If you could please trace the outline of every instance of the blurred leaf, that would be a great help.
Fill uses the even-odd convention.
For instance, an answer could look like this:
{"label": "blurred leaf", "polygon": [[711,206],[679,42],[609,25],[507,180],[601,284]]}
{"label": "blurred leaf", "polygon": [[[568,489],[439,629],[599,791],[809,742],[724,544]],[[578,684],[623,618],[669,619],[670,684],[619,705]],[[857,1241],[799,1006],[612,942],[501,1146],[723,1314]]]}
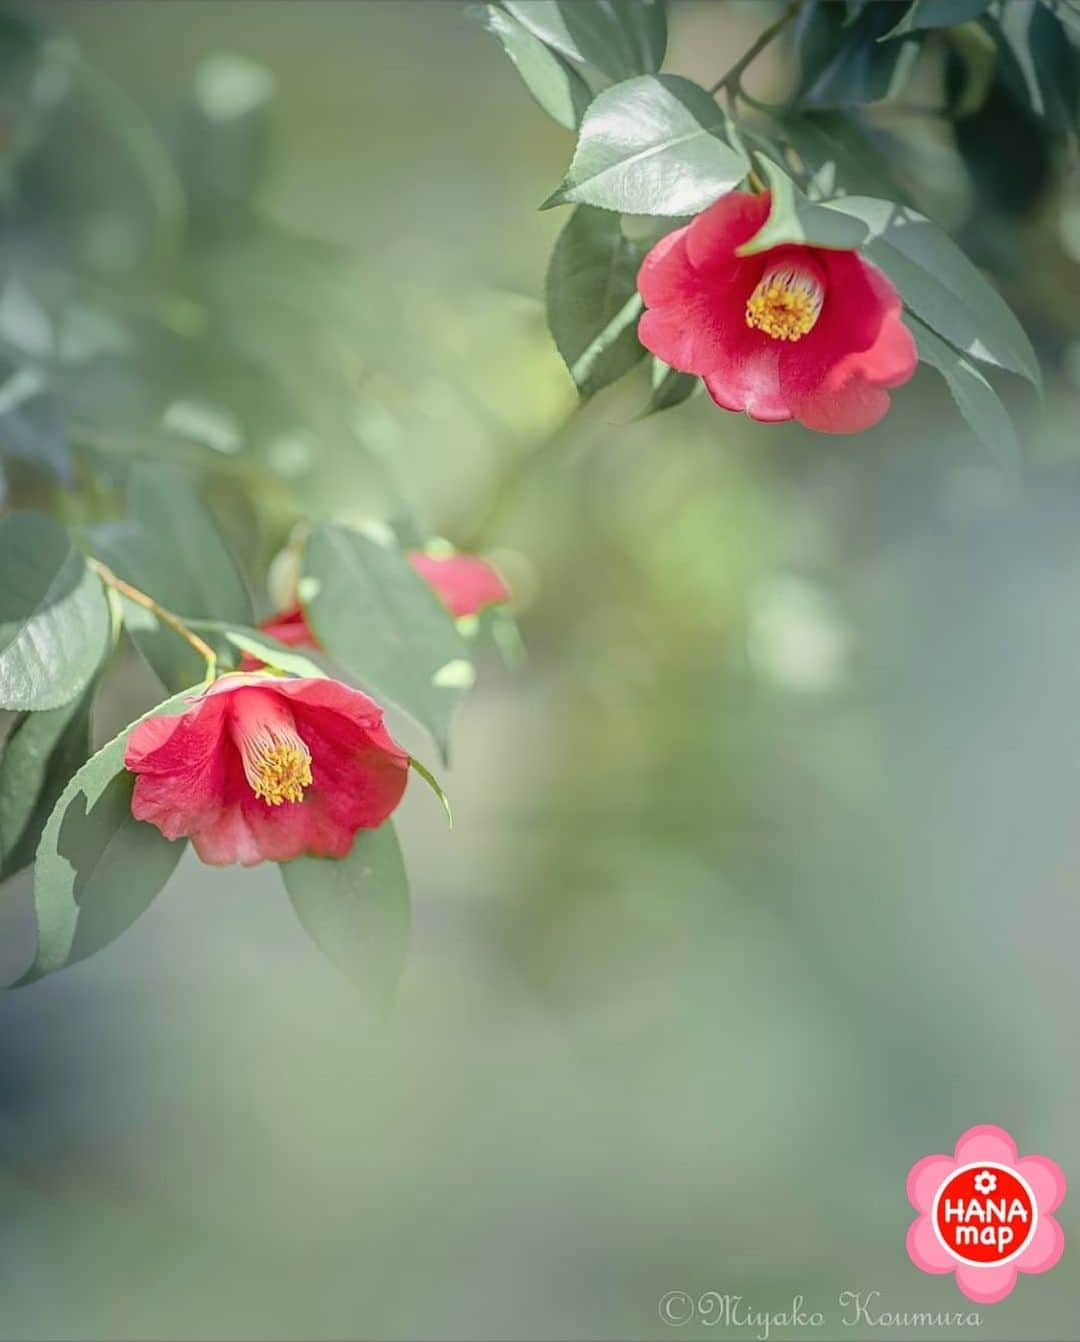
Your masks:
{"label": "blurred leaf", "polygon": [[89,683],[103,657],[109,633],[108,609],[101,585],[60,527],[37,513],[12,513],[0,519],[0,707],[19,710],[53,709],[71,700]]}
{"label": "blurred leaf", "polygon": [[649,400],[638,418],[642,418],[682,404],[700,390],[704,384],[698,376],[676,370],[657,358],[653,358],[651,369],[652,390]]}
{"label": "blurred leaf", "polygon": [[[250,599],[236,567],[217,530],[214,520],[199,498],[186,473],[169,465],[134,463],[128,481],[128,521],[93,528],[92,546],[118,575],[178,615],[250,627],[254,622]],[[161,625],[151,613],[125,605],[125,625],[166,688],[175,690],[200,681],[205,668],[198,654],[173,631]]]}
{"label": "blurred leaf", "polygon": [[624,237],[617,214],[581,205],[576,209],[557,240],[548,269],[546,283],[547,318],[554,340],[580,393],[587,398],[623,375],[645,354],[635,331],[642,304],[635,285],[642,251]]}
{"label": "blurred leaf", "polygon": [[745,157],[720,137],[727,124],[725,115],[705,89],[679,76],[644,76],[622,82],[601,93],[587,109],[569,172],[560,188],[544,204],[543,208],[573,201],[631,214],[672,215],[694,214],[740,183],[749,168]]}
{"label": "blurred leaf", "polygon": [[[847,193],[874,194],[893,199],[902,199],[901,188],[894,178],[887,141],[881,128],[868,126],[863,118],[843,112],[824,110],[808,110],[798,115],[783,119],[777,125],[777,137],[796,151],[807,179],[804,189],[816,200]],[[775,159],[777,151],[773,145],[765,144],[765,154]],[[833,181],[830,187],[824,178],[831,167]]]}
{"label": "blurred leaf", "polygon": [[589,65],[616,80],[657,71],[663,61],[667,40],[666,0],[592,0],[584,5],[578,0],[504,0],[504,6],[525,28],[565,57]]}
{"label": "blurred leaf", "polygon": [[18,366],[0,357],[0,449],[0,458],[10,457],[51,470],[66,487],[74,484],[73,465],[59,402],[49,390],[43,375],[29,368]]}
{"label": "blurred leaf", "polygon": [[30,864],[46,821],[71,776],[86,760],[90,752],[90,710],[96,686],[92,684],[83,695],[56,709],[24,714],[8,734],[0,761],[0,881]]}
{"label": "blurred leaf", "polygon": [[920,49],[921,34],[881,45],[879,41],[895,23],[895,5],[867,4],[854,12],[823,0],[809,0],[799,15],[797,31],[800,77],[794,100],[800,107],[851,108],[883,100],[900,92],[907,82]]}
{"label": "blurred leaf", "polygon": [[974,264],[939,227],[914,210],[891,201],[859,196],[838,197],[820,204],[809,201],[771,160],[760,158],[773,190],[773,206],[763,228],[737,250],[742,256],[790,242],[836,248],[857,248],[887,274],[910,309],[938,334],[970,356],[1015,372],[1040,385],[1038,361],[1028,338],[1009,307]]}
{"label": "blurred leaf", "polygon": [[485,29],[497,37],[537,103],[560,124],[571,130],[576,129],[592,97],[592,92],[579,74],[556,52],[498,5],[489,4],[476,7],[469,12],[478,16]]}
{"label": "blurred leaf", "polygon": [[357,832],[350,853],[341,860],[304,857],[282,864],[280,868],[290,901],[303,928],[335,966],[386,1004],[393,997],[407,956],[410,918],[408,883],[399,843],[392,822],[387,821],[378,829]]}
{"label": "blurred leaf", "polygon": [[[88,956],[112,942],[144,912],[167,881],[184,851],[185,841],[169,842],[154,825],[135,820],[130,811],[134,779],[122,766],[127,740],[136,723],[131,724],[86,762],[68,782],[46,824],[36,855],[34,893],[38,943],[33,964],[16,986],[23,986]],[[139,719],[183,713],[187,707],[191,691],[183,691]]]}
{"label": "blurred leaf", "polygon": [[989,447],[1005,470],[1015,472],[1022,460],[1021,448],[1011,419],[1005,407],[989,382],[973,363],[937,336],[922,322],[908,314],[906,320],[915,338],[920,360],[929,364],[941,372],[962,415],[978,438]]}
{"label": "blurred leaf", "polygon": [[10,7],[0,12],[0,123],[3,127],[3,148],[4,170],[16,168],[36,150],[48,134],[54,118],[72,91],[77,55],[74,43],[38,17],[14,12]]}
{"label": "blurred leaf", "polygon": [[877,40],[883,42],[916,30],[956,26],[981,16],[989,7],[990,0],[914,0],[896,25]]}
{"label": "blurred leaf", "polygon": [[1008,0],[986,24],[997,39],[999,61],[1003,78],[1013,92],[1052,127],[1077,132],[1080,128],[1080,93],[1077,88],[1080,75],[1080,56],[1058,16],[1037,0]]}
{"label": "blurred leaf", "polygon": [[450,721],[457,704],[475,680],[475,671],[466,646],[438,597],[416,574],[390,532],[365,534],[339,525],[315,525],[304,547],[299,593],[311,629],[329,657],[378,700],[394,703],[432,734],[445,761],[448,755]]}
{"label": "blurred leaf", "polygon": [[844,0],[845,9],[844,26],[848,26],[859,18],[864,9],[873,1],[871,0]]}

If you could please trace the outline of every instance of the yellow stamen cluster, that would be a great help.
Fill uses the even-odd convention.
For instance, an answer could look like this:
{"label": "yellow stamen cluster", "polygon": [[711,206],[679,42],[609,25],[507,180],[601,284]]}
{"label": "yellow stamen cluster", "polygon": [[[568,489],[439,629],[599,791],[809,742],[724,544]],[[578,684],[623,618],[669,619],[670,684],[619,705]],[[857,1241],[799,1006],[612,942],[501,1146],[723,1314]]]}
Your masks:
{"label": "yellow stamen cluster", "polygon": [[285,802],[299,802],[303,800],[304,789],[312,784],[311,755],[304,743],[296,733],[266,730],[249,743],[245,743],[243,759],[246,778],[255,795],[271,806],[278,806]]}
{"label": "yellow stamen cluster", "polygon": [[824,288],[814,276],[799,268],[785,266],[766,272],[752,293],[746,305],[745,320],[749,327],[759,329],[774,339],[796,341],[808,333],[817,322],[824,300]]}

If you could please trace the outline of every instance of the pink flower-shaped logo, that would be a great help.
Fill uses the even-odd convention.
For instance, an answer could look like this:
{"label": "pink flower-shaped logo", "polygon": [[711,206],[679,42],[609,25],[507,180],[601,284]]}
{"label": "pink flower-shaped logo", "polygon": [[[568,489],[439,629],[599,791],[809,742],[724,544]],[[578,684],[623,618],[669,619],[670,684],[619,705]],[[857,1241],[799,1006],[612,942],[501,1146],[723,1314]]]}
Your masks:
{"label": "pink flower-shaped logo", "polygon": [[1019,1158],[1014,1140],[1005,1130],[988,1124],[971,1128],[958,1139],[953,1156],[934,1154],[917,1161],[907,1176],[907,1196],[919,1215],[909,1228],[906,1247],[913,1264],[932,1275],[955,1271],[957,1286],[967,1297],[979,1303],[992,1304],[1004,1299],[1014,1288],[1018,1271],[1041,1274],[1056,1265],[1064,1249],[1064,1234],[1052,1214],[1064,1198],[1067,1182],[1057,1163],[1039,1154]]}

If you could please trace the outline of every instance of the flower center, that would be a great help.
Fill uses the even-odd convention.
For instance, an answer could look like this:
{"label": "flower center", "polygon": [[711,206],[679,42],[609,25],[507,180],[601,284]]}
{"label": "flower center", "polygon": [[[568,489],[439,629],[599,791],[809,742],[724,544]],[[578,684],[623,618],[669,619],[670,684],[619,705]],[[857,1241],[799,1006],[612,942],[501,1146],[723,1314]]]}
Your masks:
{"label": "flower center", "polygon": [[235,693],[237,709],[235,739],[239,748],[247,781],[254,794],[271,806],[302,801],[305,789],[312,784],[311,757],[310,751],[297,731],[291,713],[278,697],[259,692],[239,690]]}
{"label": "flower center", "polygon": [[774,339],[797,341],[807,334],[815,325],[821,312],[825,295],[824,286],[816,276],[798,263],[783,262],[766,271],[752,293],[746,305],[745,318],[747,326],[761,330]]}

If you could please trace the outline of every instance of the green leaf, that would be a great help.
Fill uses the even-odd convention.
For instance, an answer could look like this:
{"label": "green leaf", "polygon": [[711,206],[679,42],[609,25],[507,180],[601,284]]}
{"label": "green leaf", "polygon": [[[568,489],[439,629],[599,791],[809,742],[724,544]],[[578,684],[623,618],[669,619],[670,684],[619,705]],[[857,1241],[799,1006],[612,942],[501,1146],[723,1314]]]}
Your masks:
{"label": "green leaf", "polygon": [[771,193],[770,213],[761,229],[736,250],[739,256],[751,255],[777,246],[796,243],[842,250],[855,249],[867,240],[869,231],[865,224],[809,200],[794,184],[790,178],[773,160],[759,154],[758,160],[767,178]]}
{"label": "green leaf", "polygon": [[538,104],[561,125],[572,130],[577,128],[593,94],[583,79],[566,60],[498,5],[486,4],[474,8],[470,13],[477,15],[484,28],[498,39]]}
{"label": "green leaf", "polygon": [[811,202],[799,192],[776,164],[761,157],[773,191],[773,206],[763,228],[738,249],[741,256],[791,242],[829,248],[857,248],[891,278],[908,308],[937,333],[972,358],[1000,366],[1040,384],[1038,361],[1029,340],[1010,308],[973,263],[937,225],[910,208],[891,201],[862,196],[839,197],[820,204]]}
{"label": "green leaf", "polygon": [[433,772],[414,757],[410,757],[410,766],[433,791],[444,809],[449,825],[453,828],[453,815],[449,800]]}
{"label": "green leaf", "polygon": [[450,722],[454,709],[475,678],[475,669],[466,646],[440,599],[416,574],[390,531],[373,528],[364,533],[335,524],[315,525],[305,545],[299,593],[312,631],[329,656],[378,700],[392,702],[430,732],[446,761]]}
{"label": "green leaf", "polygon": [[546,277],[547,320],[557,346],[582,397],[589,397],[627,372],[645,354],[635,331],[642,304],[636,288],[636,279],[642,256],[641,249],[624,237],[617,214],[584,206],[575,210],[556,242]]}
{"label": "green leaf", "polygon": [[95,688],[93,683],[81,696],[58,708],[23,715],[9,732],[0,761],[0,881],[31,864],[45,824],[68,780],[90,754],[90,711]]}
{"label": "green leaf", "polygon": [[72,700],[87,686],[103,658],[109,634],[109,611],[100,582],[90,571],[62,528],[38,513],[10,513],[0,521],[0,708],[19,710],[49,710]]}
{"label": "green leaf", "polygon": [[666,0],[569,0],[504,0],[504,7],[532,34],[567,58],[588,65],[615,80],[656,72],[663,62],[667,41]]}
{"label": "green leaf", "polygon": [[601,93],[587,109],[567,178],[542,208],[569,202],[582,203],[630,214],[687,215],[701,211],[740,182],[749,168],[745,156],[720,137],[728,125],[725,115],[705,89],[682,77],[646,75],[620,83]]}
{"label": "green leaf", "polygon": [[1029,379],[1037,388],[1042,383],[1037,357],[1023,328],[1003,298],[944,231],[916,211],[893,202],[851,195],[830,201],[824,208],[861,220],[868,228],[868,239],[862,248],[868,258],[882,269],[895,284],[907,307],[942,337],[973,358],[1002,367]]}
{"label": "green leaf", "polygon": [[914,0],[897,24],[876,40],[883,42],[917,30],[956,26],[981,16],[989,8],[990,0]]}
{"label": "green leaf", "polygon": [[[36,853],[34,899],[37,928],[37,951],[31,967],[16,986],[22,986],[97,952],[120,935],[145,911],[167,881],[184,851],[185,841],[168,842],[152,824],[135,820],[130,811],[134,779],[123,767],[124,750],[134,722],[89,759],[69,781],[47,821]],[[192,690],[185,691],[155,708],[143,718],[184,713]]]}
{"label": "green leaf", "polygon": [[408,886],[402,855],[392,823],[388,821],[376,830],[359,831],[347,856],[340,860],[304,857],[280,865],[289,899],[304,929],[333,964],[384,1003],[393,997],[407,956],[410,918]]}
{"label": "green leaf", "polygon": [[1010,0],[999,9],[997,18],[988,18],[985,23],[996,40],[1003,78],[1021,100],[1026,101],[1036,115],[1042,117],[1055,129],[1077,132],[1080,128],[1080,98],[1077,87],[1080,76],[1080,55],[1059,18],[1045,5],[1032,0]]}
{"label": "green leaf", "polygon": [[[116,573],[177,615],[245,626],[255,623],[249,595],[212,518],[193,487],[187,473],[168,465],[137,463],[131,469],[128,486],[128,522],[95,527],[90,535],[93,547]],[[137,645],[167,689],[175,690],[198,682],[206,669],[200,657],[184,640],[149,613],[125,603],[125,622]]]}
{"label": "green leaf", "polygon": [[[35,368],[19,365],[0,355],[0,457],[27,463],[32,467],[48,468],[67,489],[75,485],[75,473],[59,398],[49,389],[45,376]],[[5,307],[33,302],[33,297],[16,278],[8,283],[1,301]],[[31,317],[37,317],[41,309],[31,308]]]}
{"label": "green leaf", "polygon": [[277,668],[294,676],[305,678],[326,678],[326,674],[316,663],[277,640],[257,630],[199,622],[199,629],[217,628],[234,647],[259,659],[268,666]]}
{"label": "green leaf", "polygon": [[908,313],[905,319],[915,338],[920,360],[933,366],[942,374],[961,413],[978,438],[991,449],[1001,465],[1010,472],[1016,472],[1022,462],[1022,452],[1011,418],[990,383],[969,359],[942,340],[927,326]]}
{"label": "green leaf", "polygon": [[657,358],[653,358],[651,370],[652,391],[649,400],[637,419],[644,418],[656,413],[681,405],[700,390],[704,384],[698,376],[676,370]]}
{"label": "green leaf", "polygon": [[906,85],[921,48],[922,34],[906,35],[903,40],[882,44],[878,40],[894,26],[896,7],[892,4],[869,4],[845,9],[830,0],[810,0],[801,12],[796,33],[800,75],[794,102],[801,108],[812,107],[822,109],[851,108],[897,96]]}

